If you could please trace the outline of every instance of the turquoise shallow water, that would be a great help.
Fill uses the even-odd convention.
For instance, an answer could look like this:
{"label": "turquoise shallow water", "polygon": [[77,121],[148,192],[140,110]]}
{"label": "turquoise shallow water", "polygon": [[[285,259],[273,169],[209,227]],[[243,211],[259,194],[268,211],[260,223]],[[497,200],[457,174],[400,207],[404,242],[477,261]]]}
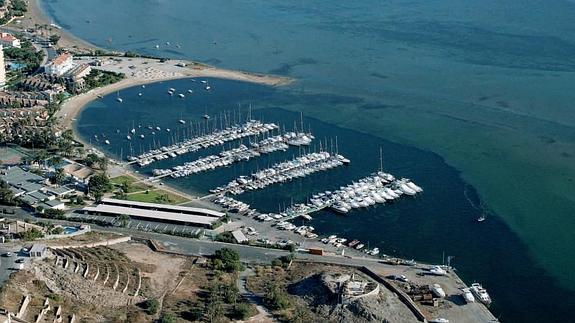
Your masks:
{"label": "turquoise shallow water", "polygon": [[[294,76],[298,81],[288,88],[270,93],[259,87],[240,90],[232,86],[196,102],[162,101],[142,101],[133,111],[109,110],[113,115],[128,124],[107,126],[106,132],[131,127],[131,119],[140,119],[143,125],[165,114],[166,120],[179,119],[182,111],[165,107],[185,108],[199,115],[208,107],[254,101],[256,108],[282,108],[297,111],[350,128],[439,153],[480,191],[486,202],[520,236],[519,240],[506,226],[488,227],[488,232],[471,230],[451,217],[462,212],[455,197],[444,205],[423,205],[431,213],[448,215],[449,222],[431,226],[428,232],[447,229],[468,234],[445,242],[455,246],[468,280],[481,273],[481,280],[494,279],[490,284],[499,299],[496,310],[511,321],[533,321],[535,317],[563,321],[570,303],[553,304],[553,299],[574,299],[549,278],[548,273],[561,278],[561,286],[575,286],[575,247],[569,242],[575,229],[573,192],[575,177],[575,114],[571,112],[574,99],[575,5],[572,1],[555,0],[505,1],[486,0],[446,1],[385,1],[369,0],[358,2],[253,0],[249,1],[121,0],[42,0],[43,6],[59,25],[100,46],[171,57],[198,59],[217,66]],[[413,235],[426,231],[434,217],[414,217],[415,228],[402,223],[394,228],[400,238],[387,239],[388,233],[364,229],[375,227],[367,219],[380,219],[376,215],[356,220],[327,221],[328,217],[318,216],[316,225],[332,232],[353,227],[358,235],[372,234],[371,239],[389,244],[389,250],[429,259],[440,251],[426,248]],[[81,134],[92,135],[90,125],[103,126],[91,110],[113,106],[113,97],[88,108],[79,123]],[[201,186],[207,176],[175,183],[183,187]],[[476,251],[466,251],[469,236],[480,245]],[[280,198],[293,190],[283,188],[270,190]],[[126,154],[129,146],[105,147]],[[524,308],[536,309],[540,315],[527,316]],[[449,172],[439,173],[447,178],[439,183],[451,183]],[[433,171],[421,174],[423,182],[433,175]],[[467,254],[476,256],[477,261],[469,262]],[[503,270],[498,263],[504,258],[507,262]],[[546,268],[547,272],[540,271],[535,261]],[[421,162],[416,167],[426,168],[428,164]]]}
{"label": "turquoise shallow water", "polygon": [[[438,155],[380,139],[370,135],[345,129],[310,118],[304,118],[305,129],[312,129],[318,140],[337,137],[340,152],[352,160],[351,166],[316,174],[303,179],[253,192],[243,194],[237,197],[262,211],[272,212],[292,202],[302,202],[315,193],[336,188],[367,175],[379,168],[379,146],[384,148],[384,168],[395,175],[411,178],[425,189],[425,193],[415,198],[406,198],[392,204],[351,213],[344,217],[328,211],[318,212],[311,223],[321,235],[336,234],[352,239],[357,238],[381,249],[385,253],[436,263],[441,262],[442,253],[455,256],[453,263],[467,282],[480,281],[487,287],[494,298],[493,311],[507,321],[528,322],[533,317],[541,317],[553,310],[561,322],[573,305],[569,298],[572,294],[561,289],[551,277],[531,261],[525,246],[498,217],[493,216],[481,225],[474,220],[482,213],[476,191],[462,180],[458,172],[446,164]],[[183,80],[160,83],[120,91],[124,103],[117,103],[115,94],[93,102],[79,116],[77,131],[86,140],[118,158],[131,150],[135,152],[157,144],[165,144],[189,131],[189,123],[204,122],[202,117],[206,112],[212,116],[212,125],[219,122],[213,119],[225,111],[235,119],[246,118],[250,104],[258,109],[252,109],[252,117],[282,125],[289,129],[299,122],[299,114],[281,109],[281,102],[299,100],[302,105],[314,104],[314,99],[306,96],[298,98],[270,88],[239,82],[211,79],[212,92],[202,91],[201,83]],[[203,193],[240,175],[244,175],[299,154],[297,147],[284,152],[280,152],[224,168],[186,178],[165,180],[169,184],[184,190]],[[145,168],[136,168],[142,174],[149,174],[153,168],[168,168],[196,158],[221,151],[221,146],[155,163]],[[171,87],[176,88],[178,93],[193,88],[194,94],[182,99],[167,95],[166,90]],[[143,133],[146,138],[129,141],[124,138],[133,126],[137,129],[136,137]],[[556,305],[555,298],[560,297],[568,301]],[[150,130],[147,126],[160,127],[162,131]],[[104,134],[111,145],[102,144]],[[185,126],[178,123],[179,118],[187,121]],[[226,144],[228,149],[238,144]]]}

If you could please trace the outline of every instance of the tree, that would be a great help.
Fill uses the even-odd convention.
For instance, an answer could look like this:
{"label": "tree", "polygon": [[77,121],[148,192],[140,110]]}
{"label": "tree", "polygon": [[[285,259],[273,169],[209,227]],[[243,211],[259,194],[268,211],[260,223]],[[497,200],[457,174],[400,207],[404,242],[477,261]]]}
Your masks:
{"label": "tree", "polygon": [[56,45],[60,39],[61,38],[60,35],[54,34],[49,37],[50,44],[51,42],[54,45]]}
{"label": "tree", "polygon": [[65,180],[66,176],[63,169],[61,168],[59,168],[55,170],[55,171],[50,177],[50,182],[52,182],[54,184],[60,184]]}
{"label": "tree", "polygon": [[130,189],[130,183],[126,180],[122,182],[121,185],[120,189],[125,193],[129,193]]}
{"label": "tree", "polygon": [[61,156],[55,155],[48,160],[48,164],[53,167],[59,165],[62,161],[63,160]]}
{"label": "tree", "polygon": [[214,257],[216,259],[221,261],[222,268],[214,268],[220,270],[224,270],[228,272],[234,272],[242,270],[242,263],[241,265],[239,254],[234,250],[227,248],[223,248],[216,251]]}
{"label": "tree", "polygon": [[104,156],[100,158],[98,162],[99,166],[100,169],[104,172],[106,172],[108,168],[108,159]]}
{"label": "tree", "polygon": [[22,233],[20,233],[20,237],[25,241],[33,241],[44,237],[44,234],[40,231],[35,228],[33,228],[31,229],[26,231]]}
{"label": "tree", "polygon": [[273,310],[280,310],[288,308],[290,304],[289,300],[285,292],[274,282],[268,282],[264,299],[264,301],[267,305],[267,306]]}
{"label": "tree", "polygon": [[93,153],[89,153],[91,154],[88,154],[84,160],[84,161],[88,167],[92,167],[97,163],[99,162],[99,156]]}
{"label": "tree", "polygon": [[100,201],[103,196],[105,192],[111,191],[111,185],[109,179],[105,174],[101,173],[102,174],[97,174],[92,176],[89,181],[88,185],[88,189],[89,193],[95,197],[97,201]]}
{"label": "tree", "polygon": [[3,181],[5,180],[0,180],[0,204],[9,205],[13,205],[17,204],[13,193],[10,189],[10,187],[7,182]]}
{"label": "tree", "polygon": [[157,299],[153,298],[152,299],[148,299],[145,303],[145,305],[147,312],[151,315],[155,315],[157,312],[159,307],[159,303]]}
{"label": "tree", "polygon": [[209,322],[216,322],[220,319],[221,319],[224,314],[224,310],[222,302],[219,300],[210,300],[207,305],[206,313]]}
{"label": "tree", "polygon": [[121,214],[115,218],[115,222],[120,224],[121,227],[126,227],[130,221],[131,220],[130,216],[129,216],[125,214]]}
{"label": "tree", "polygon": [[77,196],[75,202],[75,203],[79,205],[83,205],[85,204],[84,199],[82,196]]}

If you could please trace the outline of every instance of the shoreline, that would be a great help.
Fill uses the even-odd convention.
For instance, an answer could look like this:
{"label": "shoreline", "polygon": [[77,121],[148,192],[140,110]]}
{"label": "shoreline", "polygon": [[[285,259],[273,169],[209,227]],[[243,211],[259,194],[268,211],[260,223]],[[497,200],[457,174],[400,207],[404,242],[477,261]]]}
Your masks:
{"label": "shoreline", "polygon": [[[124,80],[110,85],[94,89],[88,92],[73,96],[66,100],[56,115],[61,121],[60,126],[65,129],[70,128],[77,114],[81,112],[86,105],[101,95],[106,95],[127,88],[151,83],[197,77],[209,77],[240,81],[248,82],[276,87],[290,84],[294,82],[293,78],[244,71],[223,69],[190,60],[168,60],[167,63],[176,64],[182,63],[188,67],[181,68],[176,72],[170,71],[171,75],[158,75],[165,71],[160,67],[160,71],[154,75],[147,74],[142,77],[134,77],[127,74],[123,71],[115,70],[127,76]],[[16,26],[13,19],[4,26],[14,29],[22,29],[31,28],[35,25],[51,25],[50,16],[42,10],[39,0],[28,1],[28,11]],[[61,37],[57,47],[92,53],[95,50],[111,51],[99,47],[76,36],[64,29],[52,27],[52,33],[57,33]],[[140,60],[146,64],[160,60],[148,58],[133,58],[117,57],[129,61]],[[111,70],[105,67],[101,70]],[[111,53],[122,53],[113,51]]]}
{"label": "shoreline", "polygon": [[[27,2],[27,12],[23,15],[25,16],[18,19],[13,19],[4,25],[5,27],[13,29],[22,29],[33,28],[37,25],[51,25],[52,22],[48,14],[44,12],[40,3],[41,0],[32,0]],[[90,52],[94,50],[105,50],[89,42],[75,36],[62,28],[51,27],[51,33],[59,35],[61,37],[58,43],[58,47],[71,48],[81,51]],[[19,20],[20,24],[15,22]]]}
{"label": "shoreline", "polygon": [[124,89],[147,84],[190,78],[199,77],[217,78],[231,80],[247,82],[275,87],[287,85],[293,82],[293,79],[272,76],[238,71],[220,69],[212,67],[174,67],[174,64],[185,63],[189,61],[169,61],[166,63],[158,63],[157,59],[137,58],[126,59],[123,65],[138,64],[142,68],[134,72],[132,76],[124,73],[123,67],[118,65],[102,67],[101,70],[119,72],[124,74],[126,78],[116,83],[93,89],[84,93],[72,96],[64,101],[55,115],[59,120],[59,124],[63,129],[70,128],[75,120],[76,116],[81,112],[86,105],[102,96]]}

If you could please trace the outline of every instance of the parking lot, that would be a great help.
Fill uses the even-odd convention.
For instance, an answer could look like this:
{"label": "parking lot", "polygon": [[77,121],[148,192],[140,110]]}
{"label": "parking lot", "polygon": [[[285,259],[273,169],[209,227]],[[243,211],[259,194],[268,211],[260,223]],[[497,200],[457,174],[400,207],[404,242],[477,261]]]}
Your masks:
{"label": "parking lot", "polygon": [[[16,260],[21,258],[24,259],[24,262],[28,261],[28,255],[21,251],[20,246],[12,246],[2,245],[0,248],[0,286],[7,280],[12,272],[18,270]],[[13,254],[10,256],[5,256],[9,252]]]}
{"label": "parking lot", "polygon": [[[138,230],[146,232],[168,232],[172,234],[187,235],[197,234],[203,230],[193,226],[173,224],[164,223],[149,221],[132,219],[127,223],[126,228]],[[72,216],[85,219],[89,221],[101,221],[109,223],[112,225],[118,226],[120,225],[115,217],[97,215],[75,214]]]}

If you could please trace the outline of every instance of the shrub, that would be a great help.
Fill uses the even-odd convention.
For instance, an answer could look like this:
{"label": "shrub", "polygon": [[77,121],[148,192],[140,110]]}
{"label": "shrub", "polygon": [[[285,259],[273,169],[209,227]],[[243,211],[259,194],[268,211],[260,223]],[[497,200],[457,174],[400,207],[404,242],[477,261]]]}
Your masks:
{"label": "shrub", "polygon": [[154,298],[150,299],[148,299],[145,304],[145,307],[148,313],[152,315],[156,314],[158,310],[159,304],[159,302]]}
{"label": "shrub", "polygon": [[174,323],[176,322],[175,317],[171,314],[167,313],[163,315],[162,316],[159,321],[161,323]]}
{"label": "shrub", "polygon": [[235,306],[234,311],[234,317],[240,320],[245,320],[251,317],[255,314],[253,308],[247,303],[239,303]]}
{"label": "shrub", "polygon": [[[217,267],[214,269],[223,270],[229,272],[233,272],[240,271],[243,267],[240,261],[239,254],[235,251],[231,249],[227,248],[223,248],[216,251],[214,256],[215,260],[221,260],[221,265],[218,261],[217,264],[221,267]],[[213,262],[216,264],[216,261]]]}

